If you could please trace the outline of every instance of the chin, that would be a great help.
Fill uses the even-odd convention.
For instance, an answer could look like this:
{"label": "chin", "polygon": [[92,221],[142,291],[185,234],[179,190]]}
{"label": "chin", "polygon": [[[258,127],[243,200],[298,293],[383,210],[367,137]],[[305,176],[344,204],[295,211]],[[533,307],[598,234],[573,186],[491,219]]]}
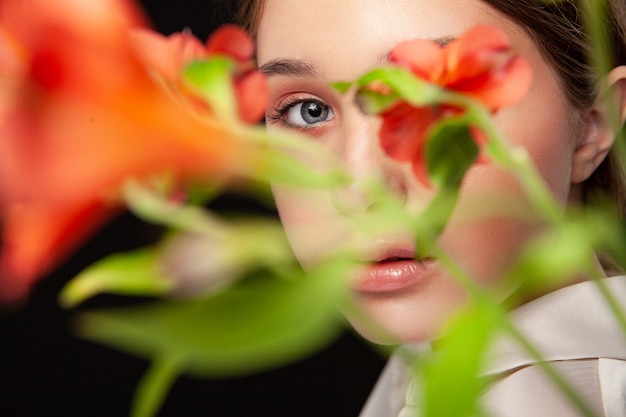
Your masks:
{"label": "chin", "polygon": [[435,337],[431,332],[400,329],[384,329],[378,328],[370,323],[366,324],[348,319],[353,328],[365,339],[373,343],[380,345],[399,345],[425,343],[432,341]]}
{"label": "chin", "polygon": [[386,345],[408,344],[427,343],[437,338],[440,329],[445,319],[438,319],[430,317],[427,320],[423,315],[413,314],[407,316],[403,314],[399,315],[389,314],[382,315],[360,311],[357,313],[347,313],[346,317],[350,324],[360,335],[369,341],[377,344]]}
{"label": "chin", "polygon": [[430,285],[425,288],[418,287],[394,293],[374,294],[354,292],[352,298],[355,309],[345,313],[347,319],[357,332],[371,342],[388,345],[393,344],[409,344],[426,343],[439,338],[448,320],[467,303],[467,294],[459,287],[447,280],[440,280],[439,284],[445,283],[449,285]]}

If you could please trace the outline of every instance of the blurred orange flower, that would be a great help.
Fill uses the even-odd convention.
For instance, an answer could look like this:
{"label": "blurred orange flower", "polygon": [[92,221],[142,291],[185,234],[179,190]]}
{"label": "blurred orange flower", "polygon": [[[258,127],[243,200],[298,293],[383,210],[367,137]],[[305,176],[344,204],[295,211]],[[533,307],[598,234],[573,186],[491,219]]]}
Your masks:
{"label": "blurred orange flower", "polygon": [[[443,46],[424,40],[411,40],[400,44],[391,51],[390,58],[391,62],[408,69],[417,77],[446,89],[472,97],[493,112],[517,102],[526,94],[532,79],[532,71],[530,65],[521,57],[511,53],[509,41],[507,35],[497,28],[488,26],[478,26],[469,30],[456,39]],[[380,133],[381,146],[392,158],[404,162],[411,162],[416,176],[423,184],[429,185],[428,173],[425,157],[425,147],[430,128],[439,120],[462,113],[462,109],[445,103],[432,106],[416,107],[404,101],[400,101],[381,113],[383,122]],[[482,133],[474,127],[473,136],[479,146],[484,142]]]}
{"label": "blurred orange flower", "polygon": [[[141,11],[129,0],[1,0],[0,10],[0,219],[2,226],[2,251],[0,255],[0,299],[13,302],[24,297],[35,280],[55,264],[119,207],[118,191],[125,179],[168,173],[180,177],[211,178],[239,171],[249,163],[246,150],[234,134],[208,114],[199,115],[175,100],[152,78],[149,70],[160,71],[165,78],[175,77],[189,57],[220,53],[228,55],[242,63],[252,55],[238,43],[229,46],[234,37],[244,38],[232,28],[220,33],[206,48],[187,40],[190,35],[178,35],[137,56],[139,44],[129,36],[129,30],[148,27]],[[264,102],[262,82],[258,75],[246,75],[258,81],[244,85],[260,91],[240,92],[240,97],[257,94],[253,105],[241,100],[242,113]],[[181,44],[190,45],[191,52],[178,53]],[[154,68],[146,68],[147,63],[155,63]]]}
{"label": "blurred orange flower", "polygon": [[195,59],[205,58],[209,56],[224,55],[230,57],[238,64],[233,76],[234,86],[239,112],[238,116],[245,122],[252,123],[259,121],[264,115],[266,105],[267,89],[264,75],[257,71],[253,61],[254,53],[254,45],[252,40],[244,30],[237,26],[231,25],[224,25],[210,37],[205,45],[189,33],[184,32],[171,35],[167,37],[147,29],[136,29],[131,32],[132,40],[137,55],[146,68],[156,73],[169,85],[173,85],[179,89],[184,86],[180,85],[181,72],[185,66]]}

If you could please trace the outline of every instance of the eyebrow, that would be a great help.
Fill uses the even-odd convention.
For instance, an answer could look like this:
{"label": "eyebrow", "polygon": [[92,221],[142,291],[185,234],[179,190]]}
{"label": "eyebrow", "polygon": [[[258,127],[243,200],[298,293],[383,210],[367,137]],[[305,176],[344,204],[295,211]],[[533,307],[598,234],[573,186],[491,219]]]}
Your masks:
{"label": "eyebrow", "polygon": [[[288,76],[294,76],[308,78],[321,78],[321,73],[316,66],[304,60],[296,58],[277,58],[269,61],[259,67],[260,71],[267,76],[273,76],[277,75]],[[441,47],[443,47],[457,38],[454,36],[449,35],[436,38],[427,39]],[[391,51],[386,51],[378,56],[376,64],[377,66],[388,62]]]}
{"label": "eyebrow", "polygon": [[321,74],[315,66],[301,59],[287,58],[276,58],[278,59],[273,59],[260,66],[259,69],[262,73],[268,76],[278,75],[289,76],[298,76],[308,78],[318,78]]}
{"label": "eyebrow", "polygon": [[457,39],[457,36],[451,35],[444,35],[444,36],[433,38],[427,39],[430,41],[440,46],[440,47],[444,47],[451,42]]}

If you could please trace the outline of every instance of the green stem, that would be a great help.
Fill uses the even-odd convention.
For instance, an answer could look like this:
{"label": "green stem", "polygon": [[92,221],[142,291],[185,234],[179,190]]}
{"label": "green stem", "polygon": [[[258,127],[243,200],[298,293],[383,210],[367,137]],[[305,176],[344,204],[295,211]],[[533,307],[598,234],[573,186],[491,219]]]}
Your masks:
{"label": "green stem", "polygon": [[553,196],[546,186],[542,177],[538,172],[532,162],[526,150],[522,148],[512,149],[503,141],[498,133],[493,127],[491,123],[486,123],[488,133],[491,147],[495,153],[507,156],[497,161],[503,166],[513,172],[517,177],[527,193],[531,202],[537,210],[537,212],[549,221],[558,224],[563,220],[563,209],[556,202]]}
{"label": "green stem", "polygon": [[532,358],[536,360],[537,364],[581,413],[587,417],[595,417],[593,411],[582,401],[574,390],[570,385],[554,367],[550,362],[545,361],[541,353],[528,340],[511,321],[508,316],[497,303],[475,284],[463,269],[440,248],[436,247],[432,249],[435,256],[441,263],[476,301],[489,308],[497,319],[500,326],[511,335]]}
{"label": "green stem", "polygon": [[[468,120],[478,124],[488,136],[491,154],[497,157],[497,161],[503,166],[514,172],[527,192],[531,202],[540,214],[551,223],[558,227],[565,219],[563,210],[558,205],[545,185],[542,178],[532,164],[526,152],[517,154],[516,150],[512,150],[503,139],[502,135],[497,130],[491,120],[488,112],[462,96],[458,101],[462,102],[467,111]],[[626,314],[621,307],[600,276],[594,276],[593,279],[611,311],[621,327],[623,335],[626,339]],[[595,11],[591,3],[585,3],[590,10],[587,15],[592,17],[591,27],[596,28],[604,10],[602,2],[597,2]],[[604,32],[601,28],[594,31],[596,42],[603,39]],[[606,70],[606,60],[599,59],[601,62],[595,63]],[[527,348],[532,350],[532,345],[528,344]]]}
{"label": "green stem", "polygon": [[162,404],[168,391],[176,379],[180,372],[180,361],[176,358],[164,356],[160,358],[155,358],[152,365],[142,379],[137,389],[133,405],[131,417],[152,417],[156,415]]}
{"label": "green stem", "polygon": [[594,276],[593,281],[598,288],[608,307],[613,314],[616,319],[622,330],[622,335],[626,340],[626,314],[623,310],[613,294],[609,290],[605,281],[599,276]]}
{"label": "green stem", "polygon": [[471,99],[456,93],[446,92],[441,101],[462,107],[466,112],[464,117],[470,125],[479,126],[482,132],[487,135],[488,141],[487,149],[494,160],[503,167],[515,175],[526,192],[532,205],[534,206],[538,213],[551,223],[558,224],[562,222],[564,218],[562,207],[558,204],[539,173],[532,162],[530,157],[525,149],[521,147],[511,148],[493,122],[491,113]]}
{"label": "green stem", "polygon": [[598,73],[602,76],[608,73],[613,65],[611,61],[611,41],[608,33],[606,29],[608,27],[607,20],[608,11],[607,8],[610,7],[606,0],[587,0],[582,2],[583,14],[585,17],[585,26],[590,36],[591,50],[595,53],[591,54],[592,61]]}
{"label": "green stem", "polygon": [[503,327],[537,362],[537,364],[555,384],[568,398],[573,405],[587,417],[594,417],[595,415],[591,409],[584,403],[578,395],[551,363],[543,360],[541,353],[530,343],[513,323],[503,315],[498,317],[500,323]]}

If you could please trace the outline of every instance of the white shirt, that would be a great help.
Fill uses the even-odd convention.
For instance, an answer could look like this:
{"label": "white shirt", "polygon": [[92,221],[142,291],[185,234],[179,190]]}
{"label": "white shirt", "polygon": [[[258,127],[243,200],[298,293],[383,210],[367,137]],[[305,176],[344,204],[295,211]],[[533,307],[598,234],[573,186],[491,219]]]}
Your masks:
{"label": "white shirt", "polygon": [[[626,337],[594,282],[584,282],[560,289],[527,303],[510,313],[512,321],[524,335],[561,374],[593,412],[600,417],[626,417]],[[498,377],[481,399],[485,408],[492,417],[527,417],[542,416],[577,417],[581,415],[539,367],[534,359],[520,346],[507,335],[499,335],[487,355],[489,360],[483,375]],[[419,345],[400,348],[400,354],[392,356],[359,417],[418,417],[420,406],[416,402],[419,385],[412,377],[401,354],[407,350],[422,351],[427,347]],[[626,276],[602,279],[622,310],[626,312]]]}

